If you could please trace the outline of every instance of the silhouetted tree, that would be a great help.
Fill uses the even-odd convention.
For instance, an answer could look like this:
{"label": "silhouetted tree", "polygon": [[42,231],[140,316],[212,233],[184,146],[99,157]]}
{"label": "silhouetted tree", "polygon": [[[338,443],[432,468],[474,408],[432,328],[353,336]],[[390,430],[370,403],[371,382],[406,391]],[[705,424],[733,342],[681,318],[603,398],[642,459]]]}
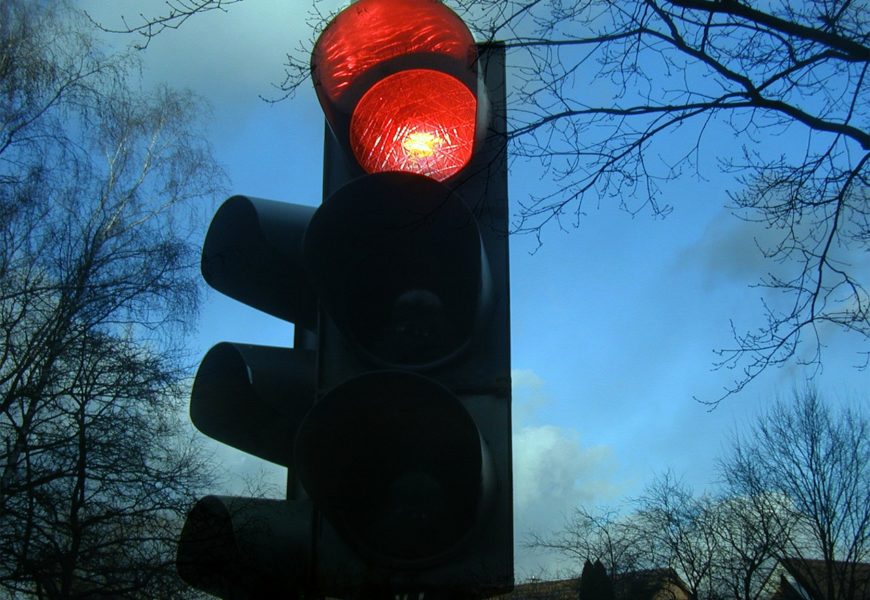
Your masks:
{"label": "silhouetted tree", "polygon": [[89,22],[66,3],[5,0],[0,7],[0,423],[0,589],[42,598],[160,598],[184,596],[174,569],[174,546],[182,516],[210,473],[187,435],[180,407],[187,377],[180,335],[194,316],[198,297],[194,253],[185,238],[192,224],[191,201],[211,197],[222,177],[196,127],[202,104],[190,96],[164,89],[146,93],[126,84],[135,64],[129,57],[104,54],[88,33]]}
{"label": "silhouetted tree", "polygon": [[711,579],[720,542],[717,535],[713,516],[715,501],[709,496],[696,497],[688,486],[676,479],[672,473],[667,472],[652,481],[637,502],[636,526],[644,539],[648,540],[652,551],[653,561],[656,565],[673,568],[682,576],[690,591],[693,599],[698,599],[711,590]]}
{"label": "silhouetted tree", "polygon": [[596,560],[594,564],[587,559],[584,564],[580,579],[579,588],[579,600],[614,600],[614,594],[611,582],[600,560]]}
{"label": "silhouetted tree", "polygon": [[597,593],[595,597],[599,600],[615,600],[615,596],[612,582],[600,560],[596,560],[595,564],[593,565],[595,577]]}
{"label": "silhouetted tree", "polygon": [[578,506],[567,519],[560,531],[547,535],[532,531],[524,545],[528,547],[555,551],[567,557],[579,565],[590,558],[601,562],[607,573],[612,577],[640,569],[652,568],[649,545],[646,540],[638,536],[638,530],[630,520],[623,518],[614,510],[603,509],[593,510]]}
{"label": "silhouetted tree", "polygon": [[725,496],[716,506],[713,514],[715,533],[719,543],[712,571],[712,586],[719,598],[733,598],[737,600],[764,600],[771,594],[768,585],[776,573],[780,548],[793,532],[794,522],[791,510],[782,496],[772,495],[762,498],[729,497]]}
{"label": "silhouetted tree", "polygon": [[[870,560],[870,430],[865,412],[859,408],[831,409],[813,387],[795,394],[793,401],[777,401],[754,425],[748,435],[734,439],[732,452],[722,462],[721,471],[730,493],[746,502],[748,511],[766,511],[768,524],[756,520],[756,527],[773,527],[789,532],[788,536],[774,536],[777,556],[788,558],[806,573],[813,595],[835,600],[852,598],[856,588],[856,566]],[[809,567],[814,560],[824,561],[824,572]],[[772,500],[780,505],[775,511],[766,507]]]}
{"label": "silhouetted tree", "polygon": [[566,556],[608,559],[608,548],[627,549],[611,555],[632,557],[610,572],[612,578],[641,569],[672,568],[684,580],[693,598],[707,600],[723,599],[762,600],[769,597],[783,558],[804,574],[813,597],[848,600],[861,588],[859,564],[870,562],[867,531],[870,526],[870,440],[866,411],[860,407],[835,410],[824,403],[816,390],[810,388],[795,395],[794,401],[778,401],[755,420],[746,434],[735,438],[731,449],[719,465],[722,486],[717,495],[698,495],[668,471],[654,478],[640,497],[630,501],[627,514],[603,513],[603,518],[579,509],[563,530],[549,537],[532,536],[529,546],[558,550]]}
{"label": "silhouetted tree", "polygon": [[591,594],[594,585],[593,578],[593,566],[590,560],[587,558],[584,562],[580,577],[578,594],[580,599],[583,600]]}

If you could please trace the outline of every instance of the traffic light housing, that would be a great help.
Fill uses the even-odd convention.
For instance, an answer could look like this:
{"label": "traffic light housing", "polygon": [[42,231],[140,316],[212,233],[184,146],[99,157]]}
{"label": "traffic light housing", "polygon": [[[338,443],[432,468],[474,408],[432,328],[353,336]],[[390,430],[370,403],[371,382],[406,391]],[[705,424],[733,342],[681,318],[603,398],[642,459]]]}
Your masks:
{"label": "traffic light housing", "polygon": [[[178,550],[179,574],[194,586],[228,599],[271,594],[364,598],[424,593],[428,598],[483,598],[512,589],[513,571],[507,186],[503,47],[495,45],[476,47],[456,26],[457,18],[437,1],[358,0],[321,37],[330,40],[345,26],[359,32],[361,15],[397,19],[413,7],[418,23],[430,23],[437,33],[412,53],[374,56],[348,85],[352,96],[327,98],[323,204],[318,209],[236,196],[218,210],[203,247],[203,273],[208,284],[242,302],[296,324],[294,349],[223,343],[210,350],[200,366],[192,392],[191,417],[197,428],[215,439],[288,468],[287,500],[208,496],[195,505],[184,527]],[[371,168],[352,139],[356,105],[382,82],[411,71],[432,71],[454,79],[473,96],[473,128],[448,125],[429,134],[419,127],[419,102],[410,113],[402,103],[395,110],[411,119],[398,128],[413,140],[397,146],[407,153],[404,167]],[[355,47],[364,49],[369,38],[408,48],[399,41],[415,29],[402,26],[385,36],[367,35]],[[323,59],[333,55],[315,50],[312,61],[318,95],[324,103]],[[472,149],[466,158],[449,148],[463,134]],[[396,121],[387,114],[372,122]]]}

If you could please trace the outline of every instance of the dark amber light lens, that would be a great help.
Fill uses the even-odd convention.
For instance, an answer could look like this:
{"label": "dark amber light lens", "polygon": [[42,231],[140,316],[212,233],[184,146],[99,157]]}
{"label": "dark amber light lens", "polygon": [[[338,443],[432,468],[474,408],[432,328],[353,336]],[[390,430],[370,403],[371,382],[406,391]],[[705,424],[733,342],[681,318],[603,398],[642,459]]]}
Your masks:
{"label": "dark amber light lens", "polygon": [[394,74],[378,82],[361,98],[352,116],[350,130],[350,140],[352,151],[363,169],[370,173],[397,171],[421,174],[439,181],[445,180],[463,168],[472,156],[476,124],[477,102],[473,93],[459,80],[441,72],[425,69],[414,69]]}

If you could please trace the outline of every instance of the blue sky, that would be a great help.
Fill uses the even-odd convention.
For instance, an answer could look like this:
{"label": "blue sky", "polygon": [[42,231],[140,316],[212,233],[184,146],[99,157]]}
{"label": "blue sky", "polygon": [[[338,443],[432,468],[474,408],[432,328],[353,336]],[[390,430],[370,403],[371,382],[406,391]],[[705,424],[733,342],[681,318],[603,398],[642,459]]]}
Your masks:
{"label": "blue sky", "polygon": [[[707,181],[680,180],[665,187],[666,199],[675,209],[665,220],[642,214],[633,217],[603,202],[600,208],[589,207],[578,228],[547,227],[540,248],[534,236],[511,237],[511,269],[516,561],[518,578],[579,568],[520,546],[527,533],[556,530],[574,505],[618,505],[639,493],[654,474],[669,468],[699,489],[715,484],[715,463],[731,436],[774,397],[789,395],[811,373],[794,364],[772,370],[712,412],[692,398],[714,399],[735,379],[732,371],[712,369],[714,349],[731,343],[730,318],[743,329],[760,323],[762,290],[749,287],[766,268],[752,239],[770,234],[731,217],[725,209],[727,181],[717,173],[714,152],[734,142],[714,137],[700,152],[710,160],[700,169]],[[194,90],[212,105],[211,137],[216,155],[231,177],[230,192],[316,205],[320,203],[323,120],[313,89],[305,88],[292,100],[269,105],[258,97],[276,95],[270,84],[282,80],[284,54],[310,35],[304,20],[308,2],[277,0],[247,0],[223,13],[217,11],[189,20],[180,30],[163,32],[142,55],[146,85],[162,82]],[[220,340],[289,346],[293,327],[209,291],[197,334],[189,340],[193,355],[200,355]],[[861,349],[856,339],[833,335],[826,340],[824,369],[815,382],[826,395],[854,402],[870,387],[870,373],[853,369]],[[163,6],[158,0],[78,0],[95,17],[116,25],[119,15],[156,14]],[[542,173],[537,164],[514,161],[510,175],[511,207],[540,190]],[[229,449],[218,449],[217,457],[235,474],[264,472],[266,480],[281,481],[281,470]],[[112,43],[127,44],[132,38],[115,36]]]}

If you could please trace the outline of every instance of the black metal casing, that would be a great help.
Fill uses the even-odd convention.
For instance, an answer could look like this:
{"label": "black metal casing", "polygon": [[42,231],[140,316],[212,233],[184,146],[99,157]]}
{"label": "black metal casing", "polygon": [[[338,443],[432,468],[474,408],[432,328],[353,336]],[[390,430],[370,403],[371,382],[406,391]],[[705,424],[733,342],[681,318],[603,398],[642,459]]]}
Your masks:
{"label": "black metal casing", "polygon": [[[438,384],[453,395],[474,424],[489,462],[482,477],[480,495],[466,536],[443,555],[430,560],[402,560],[363,549],[364,544],[351,540],[349,554],[322,552],[318,555],[318,587],[323,587],[328,595],[343,596],[361,577],[370,588],[399,593],[430,592],[426,597],[483,597],[507,591],[513,587],[512,483],[507,162],[503,48],[497,45],[481,47],[479,69],[486,92],[487,129],[468,166],[445,184],[451,195],[466,207],[481,246],[478,279],[482,287],[470,329],[456,351],[442,360],[407,365],[373,354],[352,338],[321,305],[317,376],[318,398],[322,400],[337,386],[377,372],[386,380],[405,371]],[[349,182],[367,179],[327,130],[325,143],[324,206],[337,197]],[[468,260],[471,245],[461,219],[455,218],[451,226],[456,232],[432,243],[428,250],[450,256],[450,245],[456,241],[465,248],[459,254]],[[351,538],[324,515],[317,530],[322,549],[336,548],[335,541]],[[409,217],[401,230],[436,228],[438,217],[447,209],[443,205],[430,214],[421,210],[418,222]],[[328,477],[351,477],[352,483],[336,488],[351,494],[354,486],[365,485],[365,474],[331,473]],[[362,408],[350,419],[364,436],[367,418]],[[446,451],[462,436],[446,434],[442,442]],[[426,193],[399,198],[397,204],[412,204]],[[365,214],[355,214],[347,226],[363,225]],[[347,302],[365,302],[363,294],[346,298]],[[348,243],[338,234],[334,242],[340,245]],[[451,518],[462,521],[468,516],[460,513]],[[341,444],[335,437],[323,444]],[[463,469],[459,459],[455,459],[457,472]],[[373,432],[368,444],[378,443]],[[444,479],[447,486],[460,484]],[[375,412],[368,420],[380,420]]]}
{"label": "black metal casing", "polygon": [[504,47],[497,45],[479,46],[481,136],[469,165],[444,184],[409,174],[363,175],[327,129],[324,153],[324,201],[319,209],[235,196],[218,211],[203,249],[203,273],[211,286],[258,309],[296,323],[296,348],[284,349],[222,343],[211,350],[200,367],[191,398],[193,423],[209,437],[289,468],[287,501],[207,496],[193,507],[179,542],[178,571],[191,585],[225,598],[293,597],[392,598],[399,594],[422,594],[426,598],[484,598],[513,588],[513,542],[507,160]]}

